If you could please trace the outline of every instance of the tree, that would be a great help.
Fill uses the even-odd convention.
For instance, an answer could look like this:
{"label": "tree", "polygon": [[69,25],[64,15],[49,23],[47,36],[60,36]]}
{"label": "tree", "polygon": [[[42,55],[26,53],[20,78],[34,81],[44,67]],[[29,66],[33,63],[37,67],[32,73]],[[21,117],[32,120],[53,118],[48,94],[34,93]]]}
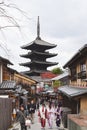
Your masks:
{"label": "tree", "polygon": [[51,71],[52,73],[57,74],[62,74],[63,72],[63,70],[61,68],[57,67],[55,69],[54,67]]}
{"label": "tree", "polygon": [[[3,37],[4,35],[4,31],[6,31],[6,29],[11,28],[17,28],[19,31],[21,35],[21,28],[23,25],[21,27],[20,22],[21,21],[23,20],[20,20],[17,16],[16,18],[15,12],[13,15],[13,12],[17,11],[18,13],[22,15],[22,17],[24,17],[28,19],[31,19],[27,16],[26,12],[25,12],[19,8],[18,9],[17,5],[14,4],[9,2],[9,0],[0,0],[0,34],[1,32]],[[7,48],[7,43],[0,41],[0,47],[4,50],[7,55],[8,55],[9,51]]]}

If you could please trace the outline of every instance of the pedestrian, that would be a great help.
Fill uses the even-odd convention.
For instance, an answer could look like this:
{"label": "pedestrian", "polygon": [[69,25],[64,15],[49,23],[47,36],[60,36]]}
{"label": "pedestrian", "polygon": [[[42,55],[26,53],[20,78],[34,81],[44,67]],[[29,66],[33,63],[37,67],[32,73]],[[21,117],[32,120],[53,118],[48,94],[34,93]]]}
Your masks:
{"label": "pedestrian", "polygon": [[38,111],[38,115],[40,120],[41,125],[41,129],[45,129],[46,123],[47,114],[47,110],[44,103],[40,106],[40,107]]}
{"label": "pedestrian", "polygon": [[25,106],[21,105],[19,110],[17,110],[17,111],[16,115],[17,113],[16,120],[17,121],[19,121],[20,122],[21,130],[27,130],[25,123],[25,118],[24,111],[24,107]]}
{"label": "pedestrian", "polygon": [[29,117],[30,115],[30,101],[27,102],[27,103],[28,115]]}
{"label": "pedestrian", "polygon": [[33,100],[32,100],[30,104],[30,114],[32,125],[34,122],[34,116],[36,108],[36,105]]}
{"label": "pedestrian", "polygon": [[56,113],[55,111],[56,117],[56,126],[59,127],[60,127],[61,120],[62,114],[62,112],[61,103],[59,103],[56,109]]}
{"label": "pedestrian", "polygon": [[24,113],[26,117],[29,116],[28,105],[28,101],[24,107]]}
{"label": "pedestrian", "polygon": [[47,113],[48,117],[47,115],[48,119],[47,117],[48,120],[48,124],[50,129],[54,128],[53,127],[53,123],[55,115],[55,108],[53,103],[50,103],[47,111],[48,115]]}

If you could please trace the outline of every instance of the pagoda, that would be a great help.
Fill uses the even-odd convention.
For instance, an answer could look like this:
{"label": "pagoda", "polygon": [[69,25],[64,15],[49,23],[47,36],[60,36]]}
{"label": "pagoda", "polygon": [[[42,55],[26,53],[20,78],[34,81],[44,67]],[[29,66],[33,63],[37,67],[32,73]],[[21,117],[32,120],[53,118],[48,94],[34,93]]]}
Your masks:
{"label": "pagoda", "polygon": [[30,61],[25,63],[22,63],[19,65],[23,66],[28,67],[31,69],[28,71],[26,71],[23,73],[29,76],[40,76],[40,74],[48,71],[47,68],[48,67],[53,66],[59,64],[56,62],[49,62],[45,60],[48,58],[50,58],[56,56],[57,54],[50,53],[47,51],[45,50],[51,49],[55,47],[56,47],[56,45],[49,43],[41,39],[40,34],[40,28],[39,17],[38,15],[37,28],[37,36],[35,40],[28,44],[22,46],[21,48],[24,49],[28,50],[28,52],[29,53],[25,54],[19,56],[30,59]]}

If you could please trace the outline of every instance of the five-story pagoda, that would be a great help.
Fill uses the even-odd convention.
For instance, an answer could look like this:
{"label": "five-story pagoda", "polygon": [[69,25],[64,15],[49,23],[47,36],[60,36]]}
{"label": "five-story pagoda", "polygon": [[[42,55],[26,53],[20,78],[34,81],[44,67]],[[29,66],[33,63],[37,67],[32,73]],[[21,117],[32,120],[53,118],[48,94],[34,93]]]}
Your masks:
{"label": "five-story pagoda", "polygon": [[53,66],[59,64],[56,62],[49,62],[45,60],[48,58],[50,58],[55,56],[58,54],[54,54],[50,53],[47,51],[45,50],[51,49],[57,46],[53,44],[51,44],[45,41],[40,38],[40,26],[39,21],[39,17],[38,15],[37,30],[37,36],[35,40],[28,44],[21,47],[23,49],[27,49],[29,52],[27,54],[19,55],[22,57],[30,59],[30,62],[23,63],[19,64],[26,67],[28,67],[31,69],[28,71],[26,71],[23,73],[29,76],[40,76],[40,74],[48,71],[47,68],[48,67]]}

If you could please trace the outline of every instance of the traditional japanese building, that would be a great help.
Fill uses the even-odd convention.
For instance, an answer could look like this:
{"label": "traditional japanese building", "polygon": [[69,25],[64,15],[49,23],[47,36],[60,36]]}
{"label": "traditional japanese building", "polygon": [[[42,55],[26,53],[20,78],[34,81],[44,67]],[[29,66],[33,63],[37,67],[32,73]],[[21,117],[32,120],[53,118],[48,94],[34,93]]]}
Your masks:
{"label": "traditional japanese building", "polygon": [[57,46],[54,44],[49,43],[41,39],[40,34],[40,27],[39,18],[38,16],[37,29],[37,36],[35,40],[30,43],[26,44],[28,45],[24,45],[20,48],[28,50],[28,52],[29,53],[25,54],[19,56],[30,59],[30,61],[28,60],[29,62],[19,64],[26,67],[29,67],[30,69],[29,71],[23,72],[27,75],[32,76],[40,76],[40,74],[48,71],[47,68],[48,67],[53,66],[59,64],[56,62],[49,62],[45,59],[50,58],[56,56],[57,54],[50,53],[46,50],[51,49]]}

